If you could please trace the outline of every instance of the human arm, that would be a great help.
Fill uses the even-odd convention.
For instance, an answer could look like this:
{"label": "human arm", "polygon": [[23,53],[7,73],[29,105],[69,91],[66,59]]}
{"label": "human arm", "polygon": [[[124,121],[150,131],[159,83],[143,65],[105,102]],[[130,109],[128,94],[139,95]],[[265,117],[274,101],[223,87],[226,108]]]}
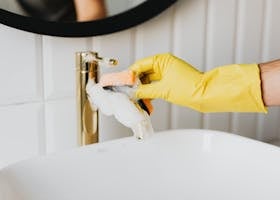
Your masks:
{"label": "human arm", "polygon": [[76,12],[77,14],[77,21],[88,21],[100,19],[106,17],[106,6],[104,0],[74,0]]}
{"label": "human arm", "polygon": [[266,106],[280,106],[280,59],[276,60],[259,64],[262,89],[263,99]]}

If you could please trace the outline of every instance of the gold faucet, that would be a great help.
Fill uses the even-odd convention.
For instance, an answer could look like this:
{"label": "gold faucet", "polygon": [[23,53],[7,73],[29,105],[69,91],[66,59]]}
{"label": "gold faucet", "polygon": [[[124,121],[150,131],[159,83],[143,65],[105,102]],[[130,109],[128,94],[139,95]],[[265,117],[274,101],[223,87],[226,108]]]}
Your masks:
{"label": "gold faucet", "polygon": [[86,85],[89,79],[93,79],[96,82],[98,82],[99,74],[99,67],[101,63],[106,65],[113,66],[117,65],[117,60],[113,59],[110,59],[99,57],[97,52],[87,51],[83,52],[76,52],[76,85],[77,107],[78,129],[78,142],[80,146],[99,142],[98,141],[98,133],[99,135],[98,128],[98,109],[91,105],[88,99],[86,91]]}

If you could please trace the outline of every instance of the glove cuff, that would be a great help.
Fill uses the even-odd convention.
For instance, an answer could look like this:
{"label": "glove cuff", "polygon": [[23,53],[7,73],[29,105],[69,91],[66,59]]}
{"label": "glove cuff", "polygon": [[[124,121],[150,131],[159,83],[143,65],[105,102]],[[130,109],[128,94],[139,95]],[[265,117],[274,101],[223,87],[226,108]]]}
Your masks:
{"label": "glove cuff", "polygon": [[262,97],[260,74],[259,68],[257,64],[233,64],[235,65],[230,65],[218,67],[210,71],[205,73],[203,76],[201,85],[203,86],[201,92],[201,99],[198,110],[204,112],[262,112],[267,113],[267,110],[264,104]]}

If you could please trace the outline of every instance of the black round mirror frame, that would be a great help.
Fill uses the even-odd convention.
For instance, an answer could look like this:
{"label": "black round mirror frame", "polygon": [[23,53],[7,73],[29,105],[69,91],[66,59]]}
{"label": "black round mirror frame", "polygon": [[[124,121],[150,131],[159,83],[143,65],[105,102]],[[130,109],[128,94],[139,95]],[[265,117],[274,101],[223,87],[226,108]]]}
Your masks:
{"label": "black round mirror frame", "polygon": [[138,6],[127,11],[110,17],[98,20],[86,22],[56,22],[46,21],[38,19],[31,17],[23,16],[7,11],[0,9],[0,23],[4,24],[8,26],[23,30],[30,32],[46,35],[65,37],[83,37],[101,35],[112,33],[126,29],[137,25],[144,22],[153,17],[157,15],[166,9],[173,4],[177,0],[148,0]]}

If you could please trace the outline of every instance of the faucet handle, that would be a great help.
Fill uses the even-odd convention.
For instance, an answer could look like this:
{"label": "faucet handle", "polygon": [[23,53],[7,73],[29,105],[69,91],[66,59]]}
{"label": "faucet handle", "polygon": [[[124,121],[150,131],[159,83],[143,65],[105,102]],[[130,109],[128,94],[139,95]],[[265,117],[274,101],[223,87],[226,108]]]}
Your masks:
{"label": "faucet handle", "polygon": [[103,57],[98,57],[97,60],[98,64],[103,65],[110,66],[114,66],[118,65],[118,61],[115,59]]}
{"label": "faucet handle", "polygon": [[84,61],[87,62],[96,62],[100,65],[105,66],[111,66],[109,67],[115,66],[119,63],[118,62],[117,60],[112,58],[100,57],[97,52],[93,52],[89,51],[90,52],[83,52],[84,56]]}

